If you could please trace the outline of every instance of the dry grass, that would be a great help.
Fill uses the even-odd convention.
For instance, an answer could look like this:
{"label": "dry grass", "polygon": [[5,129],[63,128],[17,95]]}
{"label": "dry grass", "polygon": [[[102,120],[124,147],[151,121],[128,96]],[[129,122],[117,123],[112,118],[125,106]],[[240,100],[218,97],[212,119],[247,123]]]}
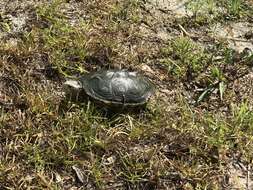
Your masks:
{"label": "dry grass", "polygon": [[[0,58],[0,173],[0,189],[228,189],[232,188],[228,167],[233,159],[245,166],[251,166],[253,142],[252,135],[253,118],[252,105],[252,53],[233,51],[225,42],[210,35],[202,28],[217,22],[248,22],[252,17],[252,7],[248,1],[198,1],[188,4],[188,9],[194,12],[193,17],[170,18],[167,28],[171,30],[172,39],[164,40],[157,37],[155,33],[159,26],[146,9],[143,1],[134,0],[122,1],[111,0],[99,1],[64,1],[56,0],[51,3],[46,2],[38,3],[32,2],[20,4],[13,2],[8,5],[6,1],[0,5],[2,12],[0,16],[1,35]],[[150,77],[157,87],[157,94],[149,103],[147,108],[137,113],[127,113],[107,115],[99,110],[93,102],[77,103],[66,100],[62,87],[65,77],[77,76],[101,68],[125,68],[138,71]],[[146,36],[141,29],[143,23],[151,29],[150,36]],[[209,2],[208,7],[202,5]],[[216,7],[222,7],[222,12]],[[202,35],[196,39],[196,34]]]}

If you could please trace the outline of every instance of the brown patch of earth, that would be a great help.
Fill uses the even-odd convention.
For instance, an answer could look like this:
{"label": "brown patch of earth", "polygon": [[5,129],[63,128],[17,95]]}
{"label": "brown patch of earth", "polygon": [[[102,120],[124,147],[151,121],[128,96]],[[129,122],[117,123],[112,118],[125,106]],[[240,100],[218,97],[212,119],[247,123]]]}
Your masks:
{"label": "brown patch of earth", "polygon": [[243,77],[236,80],[234,82],[232,86],[234,96],[233,94],[233,96],[237,99],[236,102],[244,102],[242,101],[252,102],[253,100],[253,72],[250,72],[250,73],[244,76]]}
{"label": "brown patch of earth", "polygon": [[236,162],[231,162],[228,167],[227,170],[228,183],[229,185],[225,188],[228,188],[232,190],[248,190],[253,189],[253,182],[252,169],[248,166],[242,163]]}
{"label": "brown patch of earth", "polygon": [[[246,48],[251,49],[249,50],[253,51],[253,38],[249,35],[253,30],[253,25],[252,23],[242,22],[232,22],[234,23],[229,23],[224,25],[219,23],[215,24],[212,28],[213,36],[215,38],[219,38],[222,40],[227,41],[229,47],[239,52],[241,52]],[[247,39],[247,38],[251,38],[252,39]]]}
{"label": "brown patch of earth", "polygon": [[169,27],[168,26],[172,23],[175,18],[179,18],[189,16],[193,14],[187,10],[185,6],[187,3],[187,1],[181,1],[175,0],[171,1],[157,0],[149,0],[151,1],[147,1],[144,5],[145,15],[149,15],[145,16],[146,22],[141,24],[140,28],[143,34],[157,38],[164,41],[171,39],[179,32]]}

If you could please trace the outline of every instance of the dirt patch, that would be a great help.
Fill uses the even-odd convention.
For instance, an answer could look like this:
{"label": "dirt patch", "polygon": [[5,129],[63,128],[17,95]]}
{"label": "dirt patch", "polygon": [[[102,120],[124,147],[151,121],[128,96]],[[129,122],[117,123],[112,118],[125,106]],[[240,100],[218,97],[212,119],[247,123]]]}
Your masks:
{"label": "dirt patch", "polygon": [[147,6],[147,8],[151,9],[154,13],[156,15],[158,15],[162,13],[169,13],[173,15],[173,16],[177,18],[182,17],[193,15],[191,14],[193,13],[186,9],[186,6],[189,1],[190,0],[173,0],[169,1],[165,0],[149,0]]}
{"label": "dirt patch", "polygon": [[217,37],[225,41],[227,41],[229,47],[236,50],[236,51],[241,52],[246,48],[247,48],[253,51],[253,39],[250,35],[250,34],[253,30],[253,25],[252,23],[242,22],[234,22],[225,25],[219,24],[221,23],[216,24],[212,27],[213,37]]}
{"label": "dirt patch", "polygon": [[151,1],[147,1],[144,5],[145,15],[146,22],[142,23],[140,28],[142,33],[147,36],[149,36],[157,38],[166,41],[173,38],[174,36],[178,34],[179,33],[168,25],[171,25],[174,21],[174,19],[185,17],[192,15],[192,13],[186,9],[186,7],[187,1],[181,1],[175,0],[171,1],[159,0],[149,0]]}
{"label": "dirt patch", "polygon": [[233,83],[233,87],[232,87],[234,95],[235,98],[236,96],[236,101],[234,102],[241,102],[245,101],[252,102],[253,100],[253,72],[250,72],[250,73],[246,75],[241,78],[240,78]]}
{"label": "dirt patch", "polygon": [[229,188],[232,190],[240,190],[242,189],[249,190],[253,188],[252,173],[252,169],[246,165],[245,164],[236,162],[238,163],[233,162],[235,163],[230,163],[230,164],[228,168],[228,180]]}

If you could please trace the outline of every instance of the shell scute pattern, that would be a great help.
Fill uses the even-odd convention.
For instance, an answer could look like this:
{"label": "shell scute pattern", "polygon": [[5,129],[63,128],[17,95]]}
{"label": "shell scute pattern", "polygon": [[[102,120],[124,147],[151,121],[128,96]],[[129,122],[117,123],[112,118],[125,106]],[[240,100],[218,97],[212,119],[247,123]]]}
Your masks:
{"label": "shell scute pattern", "polygon": [[154,91],[154,87],[152,83],[147,79],[139,75],[135,72],[131,72],[124,70],[103,70],[93,73],[92,73],[85,77],[80,80],[82,84],[84,91],[91,97],[102,102],[109,104],[135,105],[139,105],[144,104],[153,93]]}

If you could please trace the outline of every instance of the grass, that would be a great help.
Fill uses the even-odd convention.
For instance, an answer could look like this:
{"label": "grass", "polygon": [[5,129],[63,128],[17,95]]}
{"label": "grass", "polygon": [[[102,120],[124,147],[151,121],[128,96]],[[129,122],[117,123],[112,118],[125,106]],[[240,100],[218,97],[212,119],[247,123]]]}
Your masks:
{"label": "grass", "polygon": [[192,16],[187,18],[180,18],[179,21],[184,26],[196,28],[196,27],[209,26],[213,24],[221,22],[225,23],[229,21],[233,21],[246,19],[250,19],[253,11],[251,3],[249,1],[235,0],[222,1],[210,0],[199,0],[195,1],[191,1],[186,5],[186,9],[192,13]]}
{"label": "grass", "polygon": [[[21,33],[12,33],[12,25],[2,18],[8,11],[1,13],[0,26],[4,26],[0,49],[0,86],[0,106],[1,110],[0,119],[0,189],[67,189],[74,188],[97,189],[167,189],[219,189],[231,187],[224,176],[229,176],[229,165],[232,158],[238,160],[246,166],[252,164],[252,152],[253,145],[252,132],[253,120],[250,81],[240,84],[238,90],[233,86],[249,74],[253,56],[234,51],[218,39],[211,44],[212,48],[189,36],[176,36],[167,41],[147,39],[139,27],[147,15],[142,11],[143,1],[117,1],[113,0],[69,3],[65,1],[56,0],[45,5],[35,4],[29,10],[30,17]],[[157,86],[157,93],[148,103],[147,108],[137,113],[116,113],[108,116],[92,102],[81,103],[71,102],[65,98],[62,85],[66,77],[79,76],[93,70],[104,68],[126,68],[143,72],[140,67],[147,64],[154,73],[145,72]],[[187,6],[195,13],[191,24],[183,24],[181,19],[175,21],[189,31],[194,26],[197,31],[200,26],[209,26],[225,15],[235,21],[248,21],[252,7],[245,1],[197,1]],[[180,32],[175,23],[168,27]],[[217,6],[222,6],[226,11],[221,13]],[[215,15],[214,17],[204,16],[206,13]]]}
{"label": "grass", "polygon": [[200,72],[206,67],[207,63],[211,56],[202,51],[202,47],[199,46],[193,42],[190,38],[184,37],[179,37],[171,42],[167,47],[163,49],[163,53],[165,58],[161,60],[163,64],[168,66],[168,71],[173,74],[179,77],[186,77],[187,73],[191,72],[191,75],[198,74],[196,73]]}

